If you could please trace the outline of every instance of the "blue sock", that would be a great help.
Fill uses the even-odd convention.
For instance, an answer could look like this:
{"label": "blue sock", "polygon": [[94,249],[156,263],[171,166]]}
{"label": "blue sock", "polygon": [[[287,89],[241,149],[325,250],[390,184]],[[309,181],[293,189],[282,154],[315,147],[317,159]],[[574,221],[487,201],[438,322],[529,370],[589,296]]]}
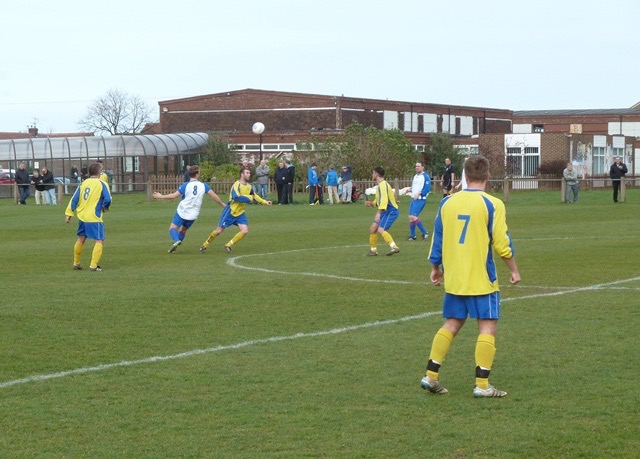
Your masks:
{"label": "blue sock", "polygon": [[415,229],[416,223],[414,222],[410,222],[409,226],[410,232],[410,237],[414,238],[416,235]]}
{"label": "blue sock", "polygon": [[424,235],[426,235],[428,233],[426,229],[424,227],[421,221],[422,220],[418,220],[417,219],[416,224],[418,228],[422,233]]}
{"label": "blue sock", "polygon": [[169,234],[173,241],[176,242],[181,239],[180,238],[178,229],[173,229],[173,228],[169,230]]}

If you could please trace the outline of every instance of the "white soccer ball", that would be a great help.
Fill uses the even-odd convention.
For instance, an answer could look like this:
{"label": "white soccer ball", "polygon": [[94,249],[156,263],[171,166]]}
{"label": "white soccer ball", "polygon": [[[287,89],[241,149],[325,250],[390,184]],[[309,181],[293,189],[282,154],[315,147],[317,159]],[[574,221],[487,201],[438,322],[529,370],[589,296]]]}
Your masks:
{"label": "white soccer ball", "polygon": [[252,129],[253,133],[258,135],[263,133],[265,130],[265,126],[264,124],[260,122],[257,122],[253,124]]}

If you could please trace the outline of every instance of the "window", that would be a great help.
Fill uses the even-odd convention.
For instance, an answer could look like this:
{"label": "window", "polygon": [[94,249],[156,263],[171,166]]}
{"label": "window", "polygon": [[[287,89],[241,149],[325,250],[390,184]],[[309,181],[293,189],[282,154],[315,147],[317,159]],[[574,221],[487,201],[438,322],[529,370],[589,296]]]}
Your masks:
{"label": "window", "polygon": [[526,147],[522,148],[518,147],[507,147],[506,164],[506,170],[507,174],[516,177],[532,177],[537,175],[539,166],[540,156],[538,147]]}
{"label": "window", "polygon": [[606,147],[593,147],[593,175],[602,175],[607,172],[606,161]]}
{"label": "window", "polygon": [[125,157],[125,172],[139,172],[139,159],[138,155],[133,157]]}
{"label": "window", "polygon": [[536,124],[535,123],[532,127],[533,134],[534,133],[540,133],[544,132],[544,125]]}

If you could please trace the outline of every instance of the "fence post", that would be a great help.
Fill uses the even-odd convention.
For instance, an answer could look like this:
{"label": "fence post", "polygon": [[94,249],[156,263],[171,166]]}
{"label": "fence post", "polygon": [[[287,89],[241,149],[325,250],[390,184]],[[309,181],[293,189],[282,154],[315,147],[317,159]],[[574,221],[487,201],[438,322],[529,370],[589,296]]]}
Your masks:
{"label": "fence post", "polygon": [[395,191],[394,194],[397,202],[400,198],[399,191],[399,180],[400,179],[396,178],[394,180],[394,187]]}
{"label": "fence post", "polygon": [[622,202],[626,202],[626,183],[624,175],[622,178],[621,176],[620,189],[620,201]]}
{"label": "fence post", "polygon": [[146,189],[147,199],[148,204],[151,204],[153,199],[152,183],[150,181],[145,184]]}
{"label": "fence post", "polygon": [[564,203],[566,202],[566,181],[563,179],[561,179],[561,202]]}
{"label": "fence post", "polygon": [[506,176],[503,181],[503,200],[504,202],[508,202],[509,200],[509,193],[510,183],[508,178]]}
{"label": "fence post", "polygon": [[59,182],[57,185],[57,201],[58,203],[62,203],[64,194],[63,191],[63,186],[62,182]]}
{"label": "fence post", "polygon": [[16,204],[17,205],[19,201],[19,194],[18,187],[17,183],[14,183],[13,186],[13,196],[14,204]]}

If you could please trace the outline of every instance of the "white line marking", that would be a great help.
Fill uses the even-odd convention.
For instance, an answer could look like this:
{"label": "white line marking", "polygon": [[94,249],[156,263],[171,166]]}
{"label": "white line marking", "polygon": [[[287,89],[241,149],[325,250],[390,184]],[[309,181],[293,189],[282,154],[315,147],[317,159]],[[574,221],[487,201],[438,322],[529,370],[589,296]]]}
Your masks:
{"label": "white line marking", "polygon": [[275,252],[255,254],[243,255],[230,258],[227,260],[227,264],[235,268],[269,273],[273,274],[300,275],[314,277],[324,277],[332,279],[338,279],[348,281],[387,284],[414,285],[431,285],[430,282],[419,282],[385,279],[362,278],[336,275],[314,272],[294,272],[254,267],[249,267],[240,264],[236,261],[245,258],[269,255],[276,255],[300,252],[313,250],[315,251],[320,250],[341,249],[359,247],[366,247],[361,245],[355,246],[340,246],[317,248],[311,248],[299,249]]}
{"label": "white line marking", "polygon": [[48,374],[35,375],[0,383],[0,389],[21,384],[65,377],[67,376],[97,372],[119,367],[125,367],[143,364],[179,359],[198,355],[218,352],[246,347],[261,344],[278,342],[303,338],[310,338],[343,333],[356,330],[388,325],[424,318],[442,313],[439,310],[416,315],[393,319],[378,321],[321,331],[306,333],[297,333],[293,335],[273,337],[253,340],[227,345],[218,346],[204,349],[198,349],[177,354],[162,356],[155,356],[143,359],[104,364]]}
{"label": "white line marking", "polygon": [[[238,343],[213,347],[204,349],[198,349],[176,354],[163,356],[155,356],[142,359],[112,363],[74,369],[55,373],[34,375],[18,379],[0,382],[0,388],[4,388],[34,382],[62,378],[68,376],[91,373],[110,369],[178,359],[199,355],[236,349],[261,344],[278,342],[303,338],[310,338],[343,333],[356,330],[370,328],[421,319],[440,314],[442,311],[433,311],[417,315],[407,316],[401,318],[370,322],[362,324],[327,330],[307,333],[297,333],[293,335],[273,337],[246,341]],[[624,283],[638,281],[640,277],[634,277],[590,286],[578,287],[556,292],[536,294],[502,299],[501,302],[508,302],[545,297],[556,296],[583,291],[597,290]],[[230,259],[230,261],[240,258],[245,258],[253,255],[245,255]],[[300,249],[287,252],[305,251],[310,249]],[[346,247],[329,247],[328,249]],[[284,252],[274,252],[273,255]],[[241,267],[246,270],[251,268]],[[356,278],[352,280],[363,280]],[[395,283],[402,283],[400,280]],[[233,266],[237,265],[228,263]]]}

